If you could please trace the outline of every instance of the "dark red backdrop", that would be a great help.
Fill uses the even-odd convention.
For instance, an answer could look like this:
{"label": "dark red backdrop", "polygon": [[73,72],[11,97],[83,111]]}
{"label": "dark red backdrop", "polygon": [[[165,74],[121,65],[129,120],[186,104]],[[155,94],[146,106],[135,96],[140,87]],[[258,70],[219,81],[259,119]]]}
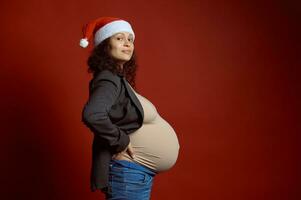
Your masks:
{"label": "dark red backdrop", "polygon": [[1,199],[63,200],[68,199],[103,199],[102,193],[90,193],[89,186],[92,135],[81,122],[81,109],[87,99],[90,76],[86,71],[86,59],[91,49],[83,49],[78,46],[82,25],[90,20],[100,16],[118,16],[130,21],[136,33],[135,46],[137,50],[139,66],[137,78],[138,91],[153,102],[160,113],[176,130],[181,146],[178,162],[171,170],[156,177],[152,195],[153,200],[171,199],[250,200],[288,200],[300,198],[297,154],[300,110],[298,71],[300,64],[298,54],[300,32],[297,31],[297,20],[300,16],[297,4],[287,1],[280,3],[273,1],[244,1],[240,3],[232,1],[161,1],[157,0],[151,1],[51,1],[30,0],[26,1],[0,1],[1,39],[0,53],[1,63],[1,168]]}

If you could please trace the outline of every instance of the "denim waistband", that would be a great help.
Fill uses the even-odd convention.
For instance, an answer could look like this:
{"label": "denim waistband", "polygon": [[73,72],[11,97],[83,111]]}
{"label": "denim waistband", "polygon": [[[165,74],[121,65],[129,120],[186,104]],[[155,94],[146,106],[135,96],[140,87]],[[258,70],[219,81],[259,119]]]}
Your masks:
{"label": "denim waistband", "polygon": [[150,169],[145,167],[138,163],[133,162],[125,160],[119,160],[111,159],[110,164],[110,165],[116,163],[129,168],[136,169],[143,171],[153,176],[157,174],[156,172]]}

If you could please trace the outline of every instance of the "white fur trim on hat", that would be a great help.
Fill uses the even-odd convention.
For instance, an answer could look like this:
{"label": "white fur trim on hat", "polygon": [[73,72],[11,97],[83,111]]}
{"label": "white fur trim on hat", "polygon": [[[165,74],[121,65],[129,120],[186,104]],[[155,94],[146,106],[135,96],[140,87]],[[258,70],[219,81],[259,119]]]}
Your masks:
{"label": "white fur trim on hat", "polygon": [[133,33],[133,41],[135,37],[134,31],[133,31],[131,26],[127,21],[121,20],[117,20],[107,24],[101,28],[97,31],[96,32],[94,38],[94,45],[96,46],[102,42],[104,40],[119,32],[123,32],[122,31],[131,33],[132,35]]}

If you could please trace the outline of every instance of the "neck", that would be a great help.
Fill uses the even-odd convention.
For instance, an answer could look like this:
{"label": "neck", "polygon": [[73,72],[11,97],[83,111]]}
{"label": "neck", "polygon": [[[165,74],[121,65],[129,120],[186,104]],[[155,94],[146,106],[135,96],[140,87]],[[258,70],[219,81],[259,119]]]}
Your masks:
{"label": "neck", "polygon": [[122,71],[123,69],[123,63],[118,63],[118,64],[117,68]]}
{"label": "neck", "polygon": [[123,72],[123,65],[122,64],[118,64],[117,66],[117,70],[119,74],[123,74],[124,70]]}

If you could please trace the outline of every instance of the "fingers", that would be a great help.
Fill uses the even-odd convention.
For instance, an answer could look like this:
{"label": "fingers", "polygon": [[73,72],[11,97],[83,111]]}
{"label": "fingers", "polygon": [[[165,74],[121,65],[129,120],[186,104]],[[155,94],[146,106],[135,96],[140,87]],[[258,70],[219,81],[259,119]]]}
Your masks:
{"label": "fingers", "polygon": [[126,153],[133,159],[135,158],[133,146],[132,148],[131,143],[129,143],[129,144],[125,150],[121,152],[117,153],[112,156],[113,159],[118,159],[119,156],[122,156],[122,153]]}
{"label": "fingers", "polygon": [[128,154],[132,157],[133,160],[135,158],[133,146],[132,148],[131,144],[129,144],[127,150]]}

